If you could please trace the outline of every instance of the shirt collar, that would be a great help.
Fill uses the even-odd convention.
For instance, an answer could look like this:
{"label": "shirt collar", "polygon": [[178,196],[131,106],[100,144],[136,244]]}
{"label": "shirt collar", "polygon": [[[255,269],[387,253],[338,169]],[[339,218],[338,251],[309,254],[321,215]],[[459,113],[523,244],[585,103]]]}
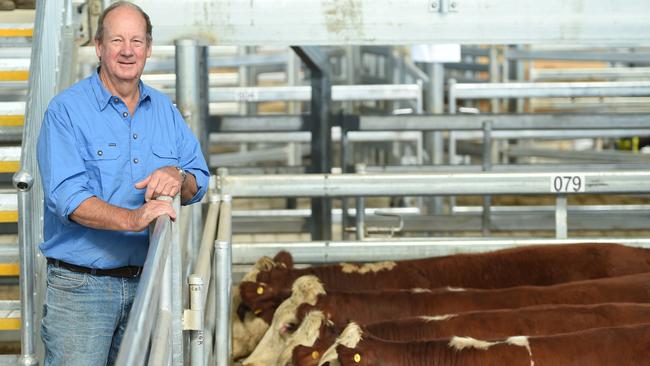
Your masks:
{"label": "shirt collar", "polygon": [[[99,109],[103,111],[107,106],[110,102],[111,98],[113,97],[110,92],[106,89],[101,80],[99,74],[99,66],[94,72],[91,78],[91,83],[98,105]],[[150,92],[149,87],[144,84],[140,79],[138,85],[140,91],[139,102],[140,103],[145,100],[150,98]]]}
{"label": "shirt collar", "polygon": [[91,83],[98,105],[99,109],[103,111],[109,103],[112,96],[109,92],[104,86],[99,76],[99,67],[96,69],[91,77]]}

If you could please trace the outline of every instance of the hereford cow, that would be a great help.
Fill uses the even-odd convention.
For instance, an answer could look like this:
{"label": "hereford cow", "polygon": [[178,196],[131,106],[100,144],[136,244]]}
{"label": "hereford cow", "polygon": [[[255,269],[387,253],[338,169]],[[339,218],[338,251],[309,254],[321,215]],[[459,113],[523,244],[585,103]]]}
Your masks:
{"label": "hereford cow", "polygon": [[464,254],[423,259],[367,264],[343,264],[319,266],[300,269],[294,269],[287,253],[281,254],[286,262],[267,271],[258,271],[255,282],[243,281],[240,285],[240,294],[246,307],[270,323],[276,307],[290,295],[291,284],[302,275],[316,275],[328,290],[356,290],[456,287],[492,289],[526,285],[549,285],[580,280],[611,277],[650,271],[650,250],[613,244],[573,244],[566,245],[527,246],[486,253]]}
{"label": "hereford cow", "polygon": [[[391,365],[427,366],[433,364],[441,366],[474,365],[498,366],[509,365],[520,366],[539,365],[568,366],[582,365],[597,366],[640,366],[648,364],[648,355],[650,351],[650,324],[592,329],[576,332],[534,337],[516,336],[497,341],[486,341],[465,337],[419,342],[402,342],[386,341],[364,333],[358,325],[352,323],[343,331],[341,338],[346,337],[335,347],[340,365],[368,366]],[[321,364],[328,361],[321,360]]]}
{"label": "hereford cow", "polygon": [[[439,316],[425,316],[374,323],[361,326],[365,333],[385,340],[398,341],[413,341],[446,338],[454,336],[465,336],[484,339],[498,339],[515,334],[533,336],[572,332],[593,328],[620,326],[650,322],[650,304],[617,303],[590,305],[548,305],[522,308],[472,312]],[[320,311],[310,311],[298,329],[287,343],[278,364],[285,365],[293,346],[292,359],[292,366],[316,366],[320,360],[320,356],[334,343],[341,330]],[[308,328],[319,326],[318,331]]]}
{"label": "hereford cow", "polygon": [[327,293],[316,277],[310,276],[301,277],[294,284],[294,293],[279,307],[274,316],[271,325],[254,351],[244,362],[245,365],[271,365],[276,363],[292,330],[298,326],[297,312],[313,309],[320,310],[336,325],[343,326],[352,320],[364,324],[389,319],[412,316],[435,314],[450,314],[469,311],[497,309],[509,309],[546,304],[590,304],[612,302],[642,303],[650,301],[650,273],[602,279],[581,281],[551,286],[523,286],[503,289],[483,290],[473,289],[464,291],[444,289],[440,290],[344,292],[331,291]]}

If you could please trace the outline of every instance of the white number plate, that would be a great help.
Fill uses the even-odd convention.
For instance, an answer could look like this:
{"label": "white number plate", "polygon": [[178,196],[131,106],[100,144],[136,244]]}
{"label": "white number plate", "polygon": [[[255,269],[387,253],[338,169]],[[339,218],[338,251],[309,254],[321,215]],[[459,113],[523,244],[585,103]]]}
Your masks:
{"label": "white number plate", "polygon": [[574,175],[559,175],[555,176],[552,176],[550,180],[550,191],[553,193],[574,193],[585,192],[586,180],[584,176]]}
{"label": "white number plate", "polygon": [[237,93],[236,98],[239,102],[253,102],[259,100],[259,94],[257,90],[255,89],[245,89],[241,90]]}

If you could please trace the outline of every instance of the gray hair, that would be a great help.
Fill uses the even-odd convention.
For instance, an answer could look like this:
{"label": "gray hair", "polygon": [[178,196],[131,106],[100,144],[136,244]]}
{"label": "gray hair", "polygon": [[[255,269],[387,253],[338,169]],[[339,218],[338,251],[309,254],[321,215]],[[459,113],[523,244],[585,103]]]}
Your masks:
{"label": "gray hair", "polygon": [[119,7],[123,6],[127,6],[138,11],[144,19],[146,24],[146,37],[147,45],[151,45],[152,41],[152,25],[149,17],[139,6],[128,1],[117,1],[108,6],[101,14],[98,20],[98,24],[95,36],[95,40],[100,42],[103,40],[104,30],[104,20],[107,15],[113,10]]}

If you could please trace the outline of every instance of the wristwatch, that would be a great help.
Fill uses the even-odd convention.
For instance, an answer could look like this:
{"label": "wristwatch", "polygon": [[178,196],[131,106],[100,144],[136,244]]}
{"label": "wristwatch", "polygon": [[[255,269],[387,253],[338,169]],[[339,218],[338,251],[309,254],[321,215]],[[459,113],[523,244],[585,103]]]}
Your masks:
{"label": "wristwatch", "polygon": [[182,184],[184,183],[187,177],[187,173],[179,166],[174,167],[176,168],[180,175],[181,176]]}

